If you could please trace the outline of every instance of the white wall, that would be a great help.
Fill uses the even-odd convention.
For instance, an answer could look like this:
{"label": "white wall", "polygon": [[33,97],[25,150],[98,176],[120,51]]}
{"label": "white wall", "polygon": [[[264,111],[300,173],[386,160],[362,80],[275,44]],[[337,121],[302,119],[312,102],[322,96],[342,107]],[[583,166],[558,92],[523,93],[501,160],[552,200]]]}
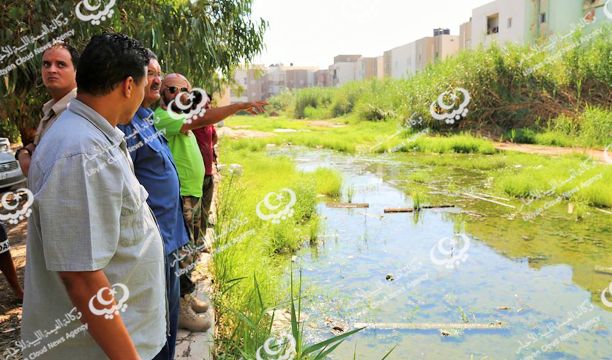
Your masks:
{"label": "white wall", "polygon": [[[472,10],[472,47],[476,47],[481,44],[488,46],[495,41],[500,44],[511,42],[523,44],[527,39],[527,7],[530,6],[531,0],[497,0]],[[487,17],[494,14],[498,14],[499,33],[487,35]],[[508,27],[508,18],[512,19],[511,27]]]}
{"label": "white wall", "polygon": [[395,48],[391,50],[391,65],[392,69],[391,73],[391,77],[396,79],[407,78],[415,74],[416,72],[416,46],[415,42],[413,42],[408,44]]}
{"label": "white wall", "polygon": [[356,80],[357,66],[358,62],[339,62],[331,66],[332,70],[336,70],[336,76],[337,80],[336,86],[340,86],[348,82]]}

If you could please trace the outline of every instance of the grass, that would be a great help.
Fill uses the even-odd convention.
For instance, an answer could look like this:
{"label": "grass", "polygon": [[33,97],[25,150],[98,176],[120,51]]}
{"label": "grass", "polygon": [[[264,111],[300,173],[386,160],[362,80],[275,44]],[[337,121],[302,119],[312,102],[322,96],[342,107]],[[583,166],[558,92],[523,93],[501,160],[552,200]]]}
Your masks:
{"label": "grass", "polygon": [[564,114],[550,121],[543,127],[513,129],[505,133],[503,138],[516,143],[538,144],[542,145],[568,147],[576,146],[589,147],[601,147],[606,145],[612,143],[612,111],[596,107],[587,107],[585,111],[574,119]]}
{"label": "grass", "polygon": [[317,185],[317,193],[324,195],[334,198],[338,198],[340,195],[342,183],[342,176],[338,171],[326,168],[317,168],[314,172],[315,181]]}
{"label": "grass", "polygon": [[[231,358],[241,352],[253,353],[270,335],[270,330],[260,312],[263,303],[267,308],[283,302],[280,278],[285,264],[290,261],[290,256],[306,242],[315,242],[318,231],[319,221],[316,213],[317,195],[339,196],[342,180],[338,172],[328,169],[320,169],[309,173],[299,172],[289,157],[268,157],[260,144],[252,141],[232,142],[221,141],[221,151],[225,164],[242,164],[242,174],[226,172],[220,187],[220,204],[216,229],[217,237],[215,243],[213,269],[217,291],[214,301],[220,312],[220,342],[219,350],[221,358]],[[262,201],[271,193],[284,196],[281,200],[272,195],[267,198],[273,207],[279,205],[277,212],[291,204],[291,191],[295,194],[295,203],[289,207],[292,212],[284,219],[264,219],[273,212],[267,209]],[[264,218],[260,218],[257,211],[258,207]]]}
{"label": "grass", "polygon": [[[270,137],[253,139],[242,139],[235,141],[230,145],[232,150],[248,149],[261,150],[268,144],[282,145],[287,144],[304,146],[312,148],[323,148],[351,154],[362,153],[379,153],[392,151],[407,152],[463,153],[494,154],[496,150],[492,142],[484,138],[465,133],[448,136],[428,136],[425,131],[414,133],[404,128],[400,128],[392,121],[380,121],[376,122],[359,120],[351,116],[343,118],[332,119],[328,121],[319,121],[310,126],[310,120],[297,120],[284,117],[265,117],[235,116],[225,121],[227,125],[233,128],[247,128],[251,130],[270,133]],[[299,131],[291,133],[273,133],[273,129],[293,129]]]}
{"label": "grass", "polygon": [[494,187],[501,193],[517,198],[543,200],[548,200],[559,197],[567,200],[583,202],[590,206],[612,208],[612,169],[608,166],[594,162],[584,156],[575,155],[556,158],[551,158],[536,156],[521,156],[519,161],[494,173]]}

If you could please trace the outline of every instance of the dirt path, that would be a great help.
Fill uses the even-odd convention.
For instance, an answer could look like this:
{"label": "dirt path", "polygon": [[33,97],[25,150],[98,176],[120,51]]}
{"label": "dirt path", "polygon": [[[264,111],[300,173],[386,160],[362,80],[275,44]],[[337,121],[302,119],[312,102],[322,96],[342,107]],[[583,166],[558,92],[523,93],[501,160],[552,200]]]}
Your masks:
{"label": "dirt path", "polygon": [[[20,336],[21,310],[21,305],[16,303],[12,290],[5,279],[4,275],[0,275],[0,349],[5,349],[14,346],[14,341],[18,340]],[[23,221],[16,226],[7,226],[11,254],[15,265],[20,283],[24,287],[23,279],[23,275],[25,263],[25,245],[27,222]]]}
{"label": "dirt path", "polygon": [[590,149],[586,148],[569,148],[548,146],[527,144],[501,143],[494,143],[497,150],[514,151],[525,153],[556,156],[554,155],[563,155],[575,153],[579,153],[586,154],[601,162],[610,164],[612,161],[612,149],[610,150],[610,154],[603,150]]}
{"label": "dirt path", "polygon": [[227,126],[224,126],[217,129],[217,134],[221,137],[226,136],[233,139],[254,138],[262,138],[274,136],[276,135],[272,133],[244,129],[240,129],[236,127],[232,128]]}

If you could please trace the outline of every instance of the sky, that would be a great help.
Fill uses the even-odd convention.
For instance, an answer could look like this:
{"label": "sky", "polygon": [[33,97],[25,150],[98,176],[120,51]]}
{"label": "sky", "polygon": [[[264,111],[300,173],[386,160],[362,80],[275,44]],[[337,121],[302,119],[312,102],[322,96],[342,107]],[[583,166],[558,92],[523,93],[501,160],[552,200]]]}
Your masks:
{"label": "sky", "polygon": [[281,63],[288,65],[292,63],[296,66],[313,66],[325,69],[333,63],[333,57],[340,54],[360,54],[367,57],[382,56],[383,52],[392,48],[406,44],[423,37],[433,35],[433,28],[449,28],[452,35],[459,35],[459,25],[470,20],[472,9],[493,1],[491,0],[289,0],[253,0],[253,19],[263,18],[269,22],[269,28],[265,35],[266,49],[252,63],[267,65]]}

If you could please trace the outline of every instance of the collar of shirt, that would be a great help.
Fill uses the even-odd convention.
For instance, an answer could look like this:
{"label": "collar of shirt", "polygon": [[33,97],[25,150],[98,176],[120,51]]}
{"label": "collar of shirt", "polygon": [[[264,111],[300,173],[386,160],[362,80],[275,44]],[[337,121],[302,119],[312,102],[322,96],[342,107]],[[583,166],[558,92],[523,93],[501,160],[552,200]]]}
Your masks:
{"label": "collar of shirt", "polygon": [[82,117],[91,123],[96,127],[110,140],[113,145],[119,145],[124,142],[124,133],[116,127],[114,127],[103,117],[93,109],[75,98],[69,103],[68,109],[72,112]]}
{"label": "collar of shirt", "polygon": [[66,95],[56,102],[53,100],[46,102],[43,106],[43,110],[44,118],[49,117],[51,110],[56,114],[63,112],[66,108],[71,100],[76,97],[77,91],[76,87],[68,93]]}

